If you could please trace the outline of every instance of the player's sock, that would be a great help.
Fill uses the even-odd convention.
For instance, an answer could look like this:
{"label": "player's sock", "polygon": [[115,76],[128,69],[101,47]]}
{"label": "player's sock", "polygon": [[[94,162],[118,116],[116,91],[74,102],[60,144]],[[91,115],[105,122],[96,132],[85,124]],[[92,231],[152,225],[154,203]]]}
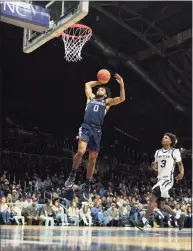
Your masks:
{"label": "player's sock", "polygon": [[144,217],[143,216],[142,220],[144,224],[145,225],[148,219]]}

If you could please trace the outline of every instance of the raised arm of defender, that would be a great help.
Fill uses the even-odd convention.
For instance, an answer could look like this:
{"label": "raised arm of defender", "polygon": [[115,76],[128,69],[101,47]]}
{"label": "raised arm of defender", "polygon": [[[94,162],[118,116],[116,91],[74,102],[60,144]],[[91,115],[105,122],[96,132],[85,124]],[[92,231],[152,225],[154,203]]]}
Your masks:
{"label": "raised arm of defender", "polygon": [[120,96],[118,97],[112,98],[108,98],[106,101],[107,106],[112,106],[117,105],[125,101],[125,93],[124,82],[121,76],[117,74],[115,74],[115,78],[118,83],[119,83],[120,87]]}

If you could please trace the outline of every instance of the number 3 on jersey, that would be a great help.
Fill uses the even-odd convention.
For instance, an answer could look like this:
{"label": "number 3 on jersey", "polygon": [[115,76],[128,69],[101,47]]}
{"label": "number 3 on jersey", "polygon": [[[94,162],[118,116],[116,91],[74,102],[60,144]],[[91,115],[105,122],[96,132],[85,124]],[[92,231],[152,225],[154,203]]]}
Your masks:
{"label": "number 3 on jersey", "polygon": [[99,108],[99,105],[94,105],[93,111],[98,112]]}
{"label": "number 3 on jersey", "polygon": [[161,160],[161,168],[164,168],[166,165],[166,160]]}

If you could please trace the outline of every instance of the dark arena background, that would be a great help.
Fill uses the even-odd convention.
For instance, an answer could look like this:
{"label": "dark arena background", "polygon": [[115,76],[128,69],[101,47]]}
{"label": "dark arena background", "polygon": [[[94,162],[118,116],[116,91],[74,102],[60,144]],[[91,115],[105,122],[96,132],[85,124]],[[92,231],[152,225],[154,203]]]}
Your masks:
{"label": "dark arena background", "polygon": [[[192,1],[159,1],[127,1],[89,2],[88,13],[83,15],[84,11],[80,1],[73,2],[45,1],[23,1],[17,3],[41,7],[49,11],[50,19],[55,25],[48,28],[19,19],[14,14],[21,15],[20,7],[0,5],[2,18],[0,35],[1,65],[1,100],[0,190],[0,250],[90,250],[175,251],[190,251],[192,246],[191,232],[192,224],[192,14]],[[75,185],[68,189],[64,184],[71,171],[72,161],[77,149],[77,134],[82,123],[86,104],[85,83],[97,80],[97,73],[101,68],[111,71],[111,79],[108,85],[112,92],[112,97],[119,96],[119,85],[114,78],[115,73],[119,73],[125,82],[126,99],[123,103],[110,109],[106,116],[102,131],[101,149],[98,157],[89,202],[83,199],[82,190],[85,180],[88,161],[88,153],[86,153],[77,172]],[[165,201],[172,209],[185,215],[184,227],[180,232],[178,228],[179,221],[174,217],[155,208],[142,232],[134,226],[134,221],[142,219],[146,211],[152,188],[156,182],[157,173],[150,167],[156,150],[162,148],[161,141],[166,131],[176,135],[178,140],[176,148],[180,150],[185,171],[184,178],[175,184],[170,191],[170,198]],[[75,14],[80,17],[78,23],[88,26],[92,29],[92,36],[82,49],[82,60],[77,62],[67,62],[65,58],[64,44],[61,37],[51,39],[50,31],[57,32],[60,20],[69,18],[76,19]],[[30,53],[30,48],[35,48],[37,39],[48,36],[50,40]],[[7,7],[13,16],[9,19],[5,12]],[[173,175],[178,176],[179,171],[177,165]]]}

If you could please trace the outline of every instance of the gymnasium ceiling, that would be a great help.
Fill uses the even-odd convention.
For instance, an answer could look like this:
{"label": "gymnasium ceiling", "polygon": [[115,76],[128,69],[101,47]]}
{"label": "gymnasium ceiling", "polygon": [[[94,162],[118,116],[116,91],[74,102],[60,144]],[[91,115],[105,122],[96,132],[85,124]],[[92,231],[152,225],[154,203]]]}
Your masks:
{"label": "gymnasium ceiling", "polygon": [[[99,68],[107,68],[114,72],[119,72],[123,77],[126,83],[127,101],[119,107],[115,107],[109,113],[106,120],[105,128],[115,126],[138,138],[145,140],[149,139],[153,140],[167,131],[172,131],[182,137],[191,137],[192,78],[192,2],[167,2],[125,1],[109,2],[95,1],[90,3],[90,11],[88,16],[81,21],[93,29],[93,38],[85,47],[83,51],[83,62],[74,65],[63,62],[63,42],[59,39],[55,39],[33,53],[28,55],[22,53],[22,29],[4,24],[2,26],[3,37],[2,42],[4,66],[5,72],[14,71],[20,72],[27,77],[27,71],[29,76],[28,82],[38,82],[38,78],[34,72],[39,72],[39,75],[44,74],[50,79],[57,81],[79,82],[91,80]],[[41,113],[40,117],[45,116],[45,108],[52,106],[49,103],[50,97],[46,97],[43,101],[36,96],[25,101],[34,114]],[[76,109],[77,115],[77,121],[81,120],[84,107],[81,101],[83,93],[82,86],[78,84],[74,97],[82,104]],[[63,106],[64,99],[70,105],[74,104],[68,92],[74,90],[73,83],[68,89],[66,96],[60,97],[63,101],[56,101],[55,105]],[[63,116],[63,109],[59,109],[56,116],[55,108],[52,107],[47,113],[49,117],[51,112],[56,120]],[[117,95],[118,88],[113,80],[110,85],[114,95]],[[73,119],[71,113],[68,109],[69,119]],[[50,87],[45,92],[54,90]],[[13,61],[9,59],[14,55]],[[33,104],[36,99],[36,106]]]}

